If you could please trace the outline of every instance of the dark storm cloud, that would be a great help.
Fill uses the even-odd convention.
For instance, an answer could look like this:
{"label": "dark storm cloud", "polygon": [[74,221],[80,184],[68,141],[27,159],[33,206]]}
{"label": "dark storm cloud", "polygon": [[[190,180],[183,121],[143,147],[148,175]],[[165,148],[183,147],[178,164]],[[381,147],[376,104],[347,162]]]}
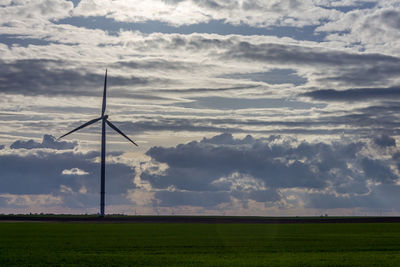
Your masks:
{"label": "dark storm cloud", "polygon": [[264,98],[259,98],[251,99],[239,98],[219,97],[211,96],[209,97],[201,97],[190,99],[193,102],[180,103],[174,105],[190,108],[202,109],[206,108],[207,109],[232,110],[239,109],[262,108],[278,108],[301,109],[309,109],[315,107],[319,108],[324,107],[324,105],[304,102],[291,100],[282,99]]}
{"label": "dark storm cloud", "polygon": [[243,132],[243,130],[235,127],[229,127],[216,125],[212,122],[208,124],[206,119],[197,119],[175,118],[164,118],[158,117],[150,119],[137,121],[135,122],[116,122],[115,124],[119,127],[129,132],[136,133],[140,133],[148,131],[180,131],[203,132],[220,132],[224,130],[231,130],[237,132]]}
{"label": "dark storm cloud", "polygon": [[[384,86],[388,80],[397,78],[400,74],[400,60],[398,57],[375,53],[353,53],[340,50],[312,47],[271,43],[264,43],[256,44],[246,41],[241,41],[234,37],[224,39],[208,37],[197,35],[186,36],[180,35],[174,35],[167,38],[160,37],[147,40],[138,49],[144,50],[149,49],[163,49],[175,51],[195,52],[206,51],[210,57],[222,60],[227,60],[255,62],[279,65],[279,68],[310,67],[315,68],[314,72],[315,80],[323,84],[329,84],[353,86]],[[254,78],[259,80],[259,73]],[[295,82],[304,82],[304,80]]]}
{"label": "dark storm cloud", "polygon": [[[374,134],[385,133],[392,135],[399,135],[400,119],[396,114],[396,110],[400,111],[400,107],[390,110],[393,103],[388,106],[374,106],[370,108],[355,109],[351,114],[338,115],[334,112],[324,111],[320,111],[319,118],[289,119],[281,120],[277,119],[273,121],[262,118],[252,119],[236,117],[238,118],[193,117],[181,118],[155,116],[153,117],[148,117],[141,115],[139,120],[115,122],[116,125],[122,129],[132,133],[142,133],[148,131],[179,131],[202,132],[260,133],[269,134],[317,134],[334,135],[346,133],[370,137],[372,131]],[[70,126],[71,128],[81,125],[77,123]],[[95,131],[90,129],[88,131]]]}
{"label": "dark storm cloud", "polygon": [[[104,75],[89,73],[83,70],[72,70],[61,66],[66,66],[67,62],[63,61],[34,59],[28,59],[26,60],[19,60],[11,62],[0,61],[0,92],[10,94],[39,95],[99,95],[99,88],[103,86]],[[144,85],[150,82],[147,79],[134,77],[128,78],[110,76],[109,83],[113,86],[127,86]]]}
{"label": "dark storm cloud", "polygon": [[389,88],[362,88],[343,90],[335,90],[331,89],[327,90],[317,90],[310,92],[308,92],[301,95],[305,96],[310,97],[317,100],[332,101],[344,101],[349,102],[360,101],[364,101],[374,99],[391,99],[400,97],[400,87],[391,87]]}
{"label": "dark storm cloud", "polygon": [[[178,51],[183,49],[190,51],[203,51],[207,50],[212,51],[215,49],[221,49],[225,50],[233,46],[237,41],[231,38],[226,39],[214,38],[208,38],[200,35],[196,35],[188,37],[181,35],[175,35],[170,38],[160,38],[148,40],[145,44],[150,48],[160,48],[161,44],[164,49],[170,50],[174,50]],[[145,50],[145,47],[141,48]]]}
{"label": "dark storm cloud", "polygon": [[[175,131],[204,132],[210,132],[214,133],[219,132],[244,133],[282,134],[323,134],[327,135],[348,133],[357,134],[370,134],[371,128],[367,130],[363,129],[353,128],[349,129],[346,125],[352,125],[352,121],[347,121],[347,118],[326,118],[316,119],[312,121],[308,119],[303,120],[273,121],[259,120],[237,119],[189,118],[158,118],[154,118],[132,122],[122,121],[124,122],[115,122],[116,125],[125,131],[135,134],[150,131]],[[280,126],[279,129],[264,129],[260,127],[271,127],[273,126]],[[248,126],[257,126],[260,128],[255,128],[249,129]],[[76,127],[80,124],[76,123],[70,127]],[[89,129],[88,131],[95,133],[95,129]],[[335,126],[334,130],[331,126]]]}
{"label": "dark storm cloud", "polygon": [[[236,145],[253,144],[257,142],[258,141],[251,136],[252,135],[247,135],[245,138],[241,139],[235,139],[232,135],[232,134],[225,133],[223,134],[217,135],[213,137],[209,138],[203,138],[202,143],[214,144],[216,145],[221,144],[232,145]],[[273,138],[267,139],[270,140],[274,140],[275,138],[279,139],[280,137],[278,136],[274,137],[275,136],[270,136]]]}
{"label": "dark storm cloud", "polygon": [[[223,61],[228,59],[238,61],[242,60],[246,61],[272,64],[279,64],[279,68],[310,67],[315,68],[315,80],[322,84],[329,84],[353,86],[384,86],[388,80],[397,78],[400,74],[400,60],[398,57],[375,53],[354,53],[331,49],[327,49],[319,47],[308,47],[296,45],[291,45],[271,43],[254,44],[247,41],[241,41],[234,37],[224,39],[207,37],[199,35],[184,36],[182,35],[173,35],[168,38],[160,37],[146,40],[143,44],[135,44],[136,49],[142,50],[153,49],[159,50],[161,48],[177,52],[181,50],[187,52],[193,51],[197,52],[206,51],[212,59],[216,57]],[[256,73],[248,77],[258,80],[266,78]],[[302,83],[306,80],[295,80],[296,83]]]}
{"label": "dark storm cloud", "polygon": [[330,73],[328,77],[319,78],[317,79],[321,84],[330,83],[338,84],[342,85],[359,86],[371,86],[376,85],[378,86],[386,83],[390,79],[396,78],[400,73],[400,67],[398,66],[398,62],[394,64],[388,63],[389,64],[379,63],[371,63],[371,65],[364,65],[363,66],[364,62],[360,61],[360,65],[353,68],[338,68],[331,73]]}
{"label": "dark storm cloud", "polygon": [[378,136],[373,139],[373,142],[378,145],[382,147],[387,147],[396,146],[396,140],[393,138],[387,135],[383,134],[383,135]]}
{"label": "dark storm cloud", "polygon": [[[95,158],[100,156],[98,152],[83,153],[38,151],[33,154],[19,154],[17,153],[0,155],[0,168],[2,171],[0,178],[0,193],[21,194],[49,194],[59,192],[62,186],[66,186],[76,192],[85,187],[89,193],[95,193],[99,192],[100,184],[100,164],[94,161]],[[132,167],[119,163],[108,162],[106,168],[106,174],[107,180],[106,184],[108,193],[113,194],[125,193],[128,188],[134,188],[133,180],[135,173]],[[72,170],[79,169],[87,174],[81,174]]]}
{"label": "dark storm cloud", "polygon": [[[214,190],[212,182],[222,177],[230,175],[234,172],[248,174],[266,183],[267,186],[274,188],[290,188],[294,187],[317,188],[324,188],[329,178],[338,179],[329,172],[336,167],[350,173],[354,172],[346,166],[346,161],[354,160],[357,152],[362,148],[363,144],[337,145],[329,145],[321,143],[315,144],[303,143],[297,146],[279,145],[262,140],[255,140],[250,136],[238,142],[243,143],[232,145],[233,139],[228,135],[224,135],[213,138],[212,143],[207,139],[197,142],[191,142],[187,144],[181,144],[174,148],[153,147],[146,153],[157,161],[166,163],[169,167],[165,176],[143,174],[142,178],[148,180],[157,188],[166,188],[171,185],[183,190]],[[216,144],[217,139],[220,143]]]}
{"label": "dark storm cloud", "polygon": [[[327,118],[327,121],[338,124],[340,123],[349,125],[353,125],[360,133],[364,131],[363,129],[368,130],[372,130],[376,134],[381,133],[379,134],[399,135],[400,133],[399,129],[400,125],[400,118],[398,115],[400,108],[397,102],[392,101],[388,101],[380,104],[354,110],[351,114],[340,116],[334,116],[333,114]],[[368,136],[368,131],[364,133]]]}
{"label": "dark storm cloud", "polygon": [[[399,135],[398,127],[400,126],[400,122],[398,116],[389,115],[386,118],[384,114],[374,114],[367,110],[364,111],[360,110],[356,110],[349,114],[337,116],[331,113],[330,115],[319,118],[316,123],[310,123],[309,126],[315,126],[319,125],[326,130],[331,127],[334,127],[331,132],[331,134],[339,134],[341,130],[342,133],[355,134],[362,135],[360,136],[370,137],[371,133],[384,133],[386,132],[391,135]],[[353,127],[349,129],[345,126]],[[334,129],[339,130],[334,132]],[[330,133],[327,130],[326,133]],[[312,133],[311,129],[309,132]]]}
{"label": "dark storm cloud", "polygon": [[371,179],[378,182],[387,183],[394,183],[398,178],[393,172],[390,168],[391,167],[387,166],[383,160],[365,158],[361,160],[361,165],[367,178]]}
{"label": "dark storm cloud", "polygon": [[258,85],[250,84],[248,85],[231,87],[221,88],[198,88],[178,89],[157,89],[153,90],[153,92],[164,93],[178,93],[182,94],[199,93],[217,92],[232,91],[236,91],[256,88],[261,86]]}
{"label": "dark storm cloud", "polygon": [[20,148],[27,149],[46,148],[59,150],[63,150],[72,149],[76,147],[78,142],[74,141],[75,142],[61,141],[57,140],[54,136],[50,135],[44,135],[41,143],[35,141],[31,139],[27,141],[22,140],[18,140],[11,144],[10,148],[15,149],[22,149]]}
{"label": "dark storm cloud", "polygon": [[[195,102],[183,104],[190,108],[187,112],[188,117],[182,117],[180,112],[171,112],[170,115],[179,117],[139,115],[140,120],[132,119],[132,121],[117,122],[124,129],[134,132],[157,131],[192,131],[215,132],[248,133],[281,134],[319,134],[334,135],[346,133],[370,137],[372,132],[376,135],[380,134],[399,135],[400,122],[400,118],[399,114],[400,110],[399,104],[395,101],[388,101],[378,102],[374,105],[368,106],[364,108],[355,108],[345,112],[331,111],[315,104],[297,101],[282,101],[280,98],[276,103],[265,101],[261,99],[254,101],[254,103],[261,103],[259,107],[264,108],[279,108],[279,102],[289,110],[301,109],[305,107],[304,112],[311,112],[318,115],[314,117],[293,118],[286,115],[282,118],[276,117],[272,120],[261,116],[254,116],[251,118],[246,116],[226,117],[220,117],[219,112],[214,115],[205,116],[192,108],[206,108],[202,104],[206,105],[210,108],[218,105],[218,108],[229,109],[230,105],[234,110],[233,103],[239,103],[239,108],[243,108],[243,105],[251,106],[252,100],[246,101],[245,99],[242,104],[239,99],[232,101],[223,102],[221,98],[215,98],[222,101],[214,103]],[[352,108],[352,106],[343,106],[344,109]]]}
{"label": "dark storm cloud", "polygon": [[381,84],[387,81],[388,79],[397,77],[400,73],[400,59],[396,57],[382,54],[372,53],[351,53],[340,51],[306,47],[292,45],[274,44],[252,44],[248,42],[240,42],[236,44],[233,44],[221,58],[236,59],[250,61],[274,63],[286,65],[295,65],[312,66],[316,67],[325,66],[330,69],[323,77],[316,79],[322,83],[333,82],[338,82],[351,85],[362,85]]}
{"label": "dark storm cloud", "polygon": [[[236,120],[216,120],[184,118],[171,118],[157,117],[144,118],[147,116],[142,114],[141,119],[132,118],[132,121],[119,121],[113,120],[113,124],[114,124],[128,135],[134,136],[145,132],[154,131],[152,132],[168,131],[183,132],[181,131],[198,132],[222,132],[226,131],[239,132],[247,132],[235,125],[227,126],[222,124],[227,123],[234,123]],[[98,135],[100,124],[94,124],[93,126],[85,128],[83,131]],[[76,121],[65,128],[68,129],[74,129],[87,121]],[[113,130],[109,134],[115,134]],[[137,114],[135,117],[139,117]]]}
{"label": "dark storm cloud", "polygon": [[235,44],[226,52],[225,56],[228,58],[270,62],[294,64],[317,65],[334,65],[338,66],[359,65],[360,63],[369,64],[398,64],[400,59],[396,57],[379,54],[359,54],[343,52],[344,51],[329,50],[318,48],[314,48],[292,45],[274,44],[274,43],[254,45],[248,42],[240,42]]}
{"label": "dark storm cloud", "polygon": [[112,66],[116,68],[126,67],[132,69],[148,69],[155,70],[153,69],[169,70],[173,70],[177,71],[180,70],[184,70],[188,72],[197,69],[195,68],[205,67],[194,62],[174,61],[169,61],[162,59],[149,59],[151,60],[131,61],[121,61],[114,64]]}
{"label": "dark storm cloud", "polygon": [[239,199],[244,206],[249,199],[264,203],[281,201],[281,196],[276,191],[280,189],[297,188],[320,190],[327,190],[324,194],[308,193],[307,197],[310,207],[318,208],[325,205],[314,202],[318,198],[325,199],[325,203],[332,202],[331,208],[337,207],[347,198],[343,197],[333,197],[334,192],[347,195],[350,201],[353,197],[357,199],[361,193],[367,201],[375,202],[375,192],[371,193],[368,184],[369,179],[385,185],[394,185],[399,178],[390,168],[391,161],[373,158],[362,155],[362,151],[368,147],[368,143],[354,142],[345,144],[341,143],[312,143],[304,142],[297,144],[296,140],[287,140],[277,136],[272,136],[268,138],[258,139],[248,136],[242,139],[235,139],[229,134],[222,134],[209,139],[205,138],[199,142],[195,141],[170,148],[156,147],[151,148],[146,154],[154,160],[168,165],[168,169],[161,174],[144,171],[141,175],[141,179],[149,181],[152,186],[158,190],[155,196],[163,206],[188,205],[209,207],[229,202],[228,196]]}

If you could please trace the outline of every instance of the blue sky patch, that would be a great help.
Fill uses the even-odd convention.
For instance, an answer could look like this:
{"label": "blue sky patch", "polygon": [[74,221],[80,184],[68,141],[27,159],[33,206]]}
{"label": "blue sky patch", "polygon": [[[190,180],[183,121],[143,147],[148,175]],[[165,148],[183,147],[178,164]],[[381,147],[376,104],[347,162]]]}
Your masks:
{"label": "blue sky patch", "polygon": [[225,35],[231,35],[231,34],[248,36],[255,35],[285,37],[289,37],[298,40],[321,41],[325,38],[326,34],[321,32],[315,32],[316,26],[293,27],[287,26],[257,27],[252,27],[244,24],[238,25],[234,25],[226,23],[222,20],[213,20],[207,23],[201,23],[188,25],[184,25],[176,27],[160,21],[149,21],[137,23],[119,22],[113,19],[104,17],[70,17],[53,22],[59,24],[68,24],[79,27],[83,27],[89,29],[100,29],[108,32],[114,35],[121,30],[128,31],[138,31],[149,34],[152,33],[163,33],[170,34],[175,33],[182,34],[203,33]]}

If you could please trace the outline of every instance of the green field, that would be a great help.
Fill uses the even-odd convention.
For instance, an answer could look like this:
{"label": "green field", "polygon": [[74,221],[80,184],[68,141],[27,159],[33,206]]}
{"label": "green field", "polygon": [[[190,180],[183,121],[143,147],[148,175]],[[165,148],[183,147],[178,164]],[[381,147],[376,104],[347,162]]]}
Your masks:
{"label": "green field", "polygon": [[105,223],[16,223],[2,222],[0,226],[0,266],[67,265],[115,266],[120,265],[126,266],[141,265],[168,266],[180,265],[187,266],[245,266],[286,265],[305,266],[313,265],[366,266],[400,266],[400,223],[372,224],[368,223],[358,224],[203,224],[127,224]]}

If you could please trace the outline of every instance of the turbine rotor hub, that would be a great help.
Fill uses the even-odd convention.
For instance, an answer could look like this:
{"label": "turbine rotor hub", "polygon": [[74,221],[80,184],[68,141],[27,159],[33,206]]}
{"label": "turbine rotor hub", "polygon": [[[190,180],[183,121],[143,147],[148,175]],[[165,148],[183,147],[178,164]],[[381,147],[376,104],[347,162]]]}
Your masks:
{"label": "turbine rotor hub", "polygon": [[109,116],[108,115],[104,115],[103,118],[103,119],[107,120]]}

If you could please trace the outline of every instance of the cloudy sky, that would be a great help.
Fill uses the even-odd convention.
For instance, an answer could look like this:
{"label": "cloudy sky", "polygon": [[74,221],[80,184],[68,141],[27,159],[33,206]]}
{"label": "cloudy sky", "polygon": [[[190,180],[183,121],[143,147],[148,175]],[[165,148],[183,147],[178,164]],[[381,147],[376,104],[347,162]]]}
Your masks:
{"label": "cloudy sky", "polygon": [[316,0],[146,0],[0,0],[0,213],[52,212],[57,213],[95,213],[99,212],[100,166],[100,123],[58,140],[59,136],[100,114],[104,72],[108,69],[109,84],[107,113],[111,121],[139,144],[137,148],[109,129],[107,133],[106,212],[133,214],[297,215],[400,215],[400,151],[399,147],[400,102],[400,1]]}

